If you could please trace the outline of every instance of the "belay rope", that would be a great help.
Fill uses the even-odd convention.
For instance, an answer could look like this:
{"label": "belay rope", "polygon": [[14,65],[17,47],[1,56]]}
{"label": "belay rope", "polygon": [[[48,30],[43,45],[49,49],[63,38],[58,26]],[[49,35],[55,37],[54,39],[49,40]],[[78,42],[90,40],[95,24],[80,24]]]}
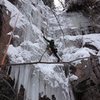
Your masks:
{"label": "belay rope", "polygon": [[[63,29],[62,29],[59,21],[56,14],[55,13],[52,9],[50,9],[55,17],[59,26],[61,31],[63,35],[63,40],[66,47],[66,42],[65,42]],[[40,60],[38,61],[40,62],[42,58],[47,50],[45,50],[41,56]],[[44,33],[43,34],[44,36]],[[47,46],[48,46],[48,45],[47,44]],[[47,49],[47,48],[46,47],[46,49]]]}
{"label": "belay rope", "polygon": [[41,62],[42,58],[46,52],[47,50],[46,48],[45,50],[41,56],[39,62]]}
{"label": "belay rope", "polygon": [[64,38],[64,34],[65,34],[61,26],[59,21],[55,12],[51,9],[52,12],[56,19],[61,31],[63,35],[63,40],[66,47],[66,43]]}

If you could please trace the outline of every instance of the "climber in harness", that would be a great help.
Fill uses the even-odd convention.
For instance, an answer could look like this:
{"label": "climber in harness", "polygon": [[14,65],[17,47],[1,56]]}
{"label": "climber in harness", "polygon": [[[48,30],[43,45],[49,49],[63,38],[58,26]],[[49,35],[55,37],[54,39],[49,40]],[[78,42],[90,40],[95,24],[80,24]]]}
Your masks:
{"label": "climber in harness", "polygon": [[52,55],[53,52],[54,56],[56,56],[58,60],[56,61],[59,62],[60,60],[60,59],[58,55],[57,54],[57,48],[55,47],[54,40],[50,40],[46,39],[43,35],[43,37],[49,44],[47,47],[48,51],[49,49]]}

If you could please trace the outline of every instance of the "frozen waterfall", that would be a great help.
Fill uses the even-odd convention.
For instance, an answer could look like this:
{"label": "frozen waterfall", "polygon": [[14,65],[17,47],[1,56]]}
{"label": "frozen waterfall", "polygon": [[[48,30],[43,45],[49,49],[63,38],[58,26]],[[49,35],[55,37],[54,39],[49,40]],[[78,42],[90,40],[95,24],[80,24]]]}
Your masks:
{"label": "frozen waterfall", "polygon": [[[9,2],[5,0],[4,0],[4,4],[11,13],[11,16],[15,16],[11,18],[10,24],[11,26],[16,28],[14,34],[12,35],[18,35],[19,38],[18,41],[15,39],[15,44],[17,45],[10,45],[9,47],[8,54],[12,63],[22,63],[35,61],[39,61],[46,48],[46,44],[42,37],[43,33],[44,35],[52,37],[51,33],[52,35],[53,33],[53,37],[58,45],[59,52],[61,51],[65,52],[62,50],[66,48],[62,45],[62,36],[59,30],[60,30],[57,24],[56,20],[49,7],[45,6],[42,1],[43,0],[18,0],[18,4],[17,7],[16,7]],[[43,64],[34,64],[32,65],[28,65],[12,66],[11,75],[12,79],[15,79],[15,86],[14,86],[18,91],[19,93],[20,87],[22,84],[25,89],[24,100],[38,100],[39,98],[39,93],[43,94],[41,95],[47,95],[51,100],[51,95],[55,94],[56,100],[74,100],[73,91],[72,93],[71,87],[69,82],[69,78],[66,78],[63,70],[62,69],[63,65],[59,65],[49,64],[51,65]],[[65,32],[70,27],[74,28],[74,24],[70,22],[72,22],[72,21],[69,17],[65,18],[63,15],[58,17],[61,18],[62,28]],[[51,62],[56,61],[56,58],[53,56],[49,56],[46,52],[42,58],[41,62],[42,61],[44,61]],[[16,27],[14,23],[16,21],[16,17],[18,14],[19,13],[17,25],[16,23]],[[59,33],[57,34],[56,34],[58,37],[55,36],[55,33]],[[66,30],[65,24],[66,25],[67,25],[67,29]],[[65,22],[66,19],[67,23],[67,24]],[[64,34],[67,35],[68,33]],[[13,11],[12,9],[13,7]]]}

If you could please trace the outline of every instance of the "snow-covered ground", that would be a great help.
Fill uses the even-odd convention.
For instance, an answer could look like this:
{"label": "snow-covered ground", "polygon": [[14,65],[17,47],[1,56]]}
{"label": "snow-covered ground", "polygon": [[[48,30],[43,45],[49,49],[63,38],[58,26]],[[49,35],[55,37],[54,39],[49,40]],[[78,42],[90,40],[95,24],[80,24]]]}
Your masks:
{"label": "snow-covered ground", "polygon": [[[21,40],[20,45],[16,47],[12,45],[9,46],[8,53],[9,58],[11,63],[35,62],[40,60],[42,54],[44,53],[43,57],[42,57],[41,61],[48,62],[56,62],[57,60],[53,55],[49,56],[47,52],[45,52],[46,48],[46,44],[44,40],[43,39],[43,34],[41,30],[43,28],[46,33],[43,33],[47,36],[49,36],[55,39],[55,45],[56,43],[58,49],[58,53],[62,61],[66,61],[66,62],[74,60],[80,58],[89,57],[91,53],[95,55],[99,55],[100,51],[97,53],[97,51],[84,47],[82,46],[87,42],[93,45],[98,48],[99,51],[100,49],[100,35],[98,34],[82,35],[72,36],[67,34],[70,34],[65,31],[64,30],[65,35],[64,38],[61,32],[58,32],[58,34],[54,34],[60,30],[56,19],[49,8],[45,6],[44,6],[42,1],[35,0],[19,0],[19,4],[21,4],[20,8],[19,9],[6,0],[2,0],[5,2],[3,3],[11,13],[11,16],[10,25],[18,30],[13,33],[15,34],[13,35],[18,35],[20,42]],[[49,64],[51,65],[45,64],[36,64],[34,65],[28,65],[12,66],[11,77],[16,79],[15,80],[16,86],[18,83],[18,90],[19,88],[22,83],[25,88],[25,100],[38,100],[38,92],[42,92],[51,98],[52,93],[53,95],[54,93],[57,99],[58,100],[74,100],[73,94],[71,92],[71,97],[70,99],[70,94],[71,90],[69,84],[69,79],[72,81],[72,80],[77,79],[77,77],[73,75],[69,78],[65,78],[64,72],[62,69],[63,65],[61,64]],[[81,25],[86,25],[87,25],[88,19],[87,21],[80,13],[78,17],[81,19],[82,17],[82,21],[74,18],[74,17],[71,13],[70,16],[66,15],[62,13],[58,15],[62,29],[65,29],[71,27],[72,29],[74,28],[78,28],[80,25],[81,22],[82,24],[85,20],[86,22],[87,23]],[[17,32],[20,30],[22,31],[22,33]]]}

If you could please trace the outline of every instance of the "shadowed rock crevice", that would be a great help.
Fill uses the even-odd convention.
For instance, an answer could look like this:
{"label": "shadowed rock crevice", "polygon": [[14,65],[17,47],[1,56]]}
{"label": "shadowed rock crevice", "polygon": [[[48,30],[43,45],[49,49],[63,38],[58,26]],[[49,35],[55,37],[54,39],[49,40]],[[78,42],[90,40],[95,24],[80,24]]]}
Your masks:
{"label": "shadowed rock crevice", "polygon": [[10,36],[6,34],[9,32],[13,30],[12,29],[10,25],[9,26],[10,17],[11,13],[8,11],[7,10],[5,6],[4,5],[0,5],[0,64],[3,58],[6,47],[8,43],[9,39]]}
{"label": "shadowed rock crevice", "polygon": [[100,78],[100,66],[99,62],[98,57],[92,55],[90,58],[91,59],[81,61],[81,64],[76,65],[76,70],[77,68],[76,75],[80,77],[79,78],[77,81],[72,82],[72,85],[74,93],[75,94],[76,100],[85,100],[83,99],[88,100],[100,100],[100,80],[99,82]]}
{"label": "shadowed rock crevice", "polygon": [[49,6],[51,8],[54,4],[54,0],[41,0],[43,1],[45,5]]}
{"label": "shadowed rock crevice", "polygon": [[0,38],[2,34],[2,30],[3,18],[2,5],[0,5]]}
{"label": "shadowed rock crevice", "polygon": [[20,88],[18,95],[18,100],[24,100],[25,89],[23,85],[21,85]]}
{"label": "shadowed rock crevice", "polygon": [[[99,11],[100,13],[100,1],[98,0],[70,0],[66,3],[68,3],[68,8],[66,12],[82,12],[84,16],[88,17],[90,20],[91,27],[92,29],[92,33],[96,32],[96,33],[100,32],[100,16],[99,18],[100,14]],[[89,35],[91,32],[91,30],[89,26],[90,31]]]}
{"label": "shadowed rock crevice", "polygon": [[18,3],[18,0],[7,0],[10,2],[15,5]]}
{"label": "shadowed rock crevice", "polygon": [[11,77],[5,75],[1,75],[0,73],[0,100],[15,100],[16,96],[16,95],[13,88],[12,83],[12,81],[14,86],[14,80],[11,79]]}

